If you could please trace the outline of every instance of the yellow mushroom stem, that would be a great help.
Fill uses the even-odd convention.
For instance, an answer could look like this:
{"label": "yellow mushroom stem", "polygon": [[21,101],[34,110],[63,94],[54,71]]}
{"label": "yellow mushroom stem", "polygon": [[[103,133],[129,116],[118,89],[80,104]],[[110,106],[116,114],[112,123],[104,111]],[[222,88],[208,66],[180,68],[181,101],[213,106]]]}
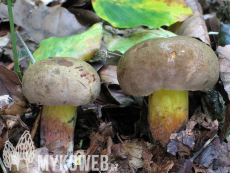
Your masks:
{"label": "yellow mushroom stem", "polygon": [[73,106],[43,106],[42,114],[41,119],[41,146],[46,145],[55,140],[61,141],[57,144],[61,144],[58,146],[64,146],[66,149],[68,155],[73,154],[74,140],[74,132],[75,124],[77,116],[77,107]]}
{"label": "yellow mushroom stem", "polygon": [[179,91],[167,90],[163,88],[159,90],[154,92],[150,95],[149,94],[149,98],[148,111],[149,109],[148,119],[152,136],[155,140],[159,140],[164,147],[169,141],[170,136],[172,132],[176,132],[184,125],[185,125],[188,120],[188,92],[187,90],[183,91]]}

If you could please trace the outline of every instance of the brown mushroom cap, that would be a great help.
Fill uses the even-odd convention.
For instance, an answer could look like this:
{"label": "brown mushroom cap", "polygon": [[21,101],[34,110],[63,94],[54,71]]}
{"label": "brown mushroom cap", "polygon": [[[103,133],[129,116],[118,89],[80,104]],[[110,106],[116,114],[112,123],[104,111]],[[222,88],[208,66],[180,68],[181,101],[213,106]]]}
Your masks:
{"label": "brown mushroom cap", "polygon": [[98,97],[100,90],[100,80],[99,76],[93,67],[84,61],[73,58],[67,57],[55,57],[38,61],[29,67],[26,71],[23,77],[22,85],[23,93],[30,103],[35,103],[43,105],[54,106],[62,106],[66,105],[77,106],[87,104],[93,101]]}
{"label": "brown mushroom cap", "polygon": [[185,90],[201,90],[208,89],[215,85],[219,77],[219,65],[217,56],[211,48],[197,39],[185,36],[175,36],[177,37],[149,39],[135,45],[125,52],[125,53],[121,58],[118,64],[117,72],[118,80],[123,91],[129,95],[140,96],[146,96],[162,88],[162,87],[168,90],[174,90],[178,91]]}

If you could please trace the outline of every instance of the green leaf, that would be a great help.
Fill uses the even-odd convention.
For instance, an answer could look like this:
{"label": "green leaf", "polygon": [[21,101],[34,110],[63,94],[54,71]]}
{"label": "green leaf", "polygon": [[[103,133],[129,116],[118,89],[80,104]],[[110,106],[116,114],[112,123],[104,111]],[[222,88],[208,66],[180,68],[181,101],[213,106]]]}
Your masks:
{"label": "green leaf", "polygon": [[141,29],[134,29],[134,31],[130,37],[126,38],[116,35],[114,35],[106,31],[104,31],[104,41],[106,44],[108,50],[110,51],[114,51],[116,50],[121,52],[122,53],[126,52],[129,48],[138,43],[152,38],[171,37],[176,36],[176,34],[172,33],[172,32],[161,29],[160,30],[156,29],[151,30]]}
{"label": "green leaf", "polygon": [[150,28],[155,28],[159,27],[163,25],[167,25],[168,26],[176,22],[185,20],[189,16],[193,14],[189,7],[186,6],[183,0],[154,0],[109,0],[111,1],[105,0],[93,0],[92,3],[94,9],[98,16],[108,22],[113,26],[119,28],[129,28],[140,25],[148,26]]}
{"label": "green leaf", "polygon": [[44,40],[40,43],[39,47],[33,54],[34,57],[36,61],[47,58],[52,57],[72,57],[86,61],[90,59],[93,55],[96,50],[100,48],[101,44],[102,32],[102,28],[101,24],[98,23],[94,25],[91,28],[84,32],[83,33],[64,38],[62,38],[52,37]]}

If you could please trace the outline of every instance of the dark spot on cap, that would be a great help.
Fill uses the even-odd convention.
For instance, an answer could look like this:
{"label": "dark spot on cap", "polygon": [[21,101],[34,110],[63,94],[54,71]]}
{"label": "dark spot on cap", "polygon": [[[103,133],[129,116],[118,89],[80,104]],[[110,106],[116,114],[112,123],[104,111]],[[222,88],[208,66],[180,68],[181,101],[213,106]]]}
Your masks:
{"label": "dark spot on cap", "polygon": [[58,63],[59,65],[69,67],[73,65],[73,62],[66,60],[62,59],[64,60],[59,60]]}
{"label": "dark spot on cap", "polygon": [[83,67],[84,66],[79,66],[77,67],[73,68],[76,69]]}
{"label": "dark spot on cap", "polygon": [[93,76],[93,81],[96,81],[96,79],[95,75],[91,75]]}
{"label": "dark spot on cap", "polygon": [[82,75],[81,73],[81,77],[86,77],[87,74],[83,73]]}

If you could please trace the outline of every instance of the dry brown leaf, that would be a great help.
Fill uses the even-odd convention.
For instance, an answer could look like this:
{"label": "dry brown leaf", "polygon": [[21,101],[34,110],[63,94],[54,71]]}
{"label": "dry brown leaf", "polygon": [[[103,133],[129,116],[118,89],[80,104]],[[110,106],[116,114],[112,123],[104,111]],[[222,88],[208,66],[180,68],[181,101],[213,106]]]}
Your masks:
{"label": "dry brown leaf", "polygon": [[177,152],[180,156],[189,155],[190,155],[191,148],[194,147],[195,143],[194,141],[195,139],[195,135],[193,133],[189,133],[185,131],[183,131],[178,134],[177,133],[171,134],[170,138],[170,142],[167,146],[167,151],[175,156]]}
{"label": "dry brown leaf", "polygon": [[216,126],[215,122],[217,121],[212,122],[211,118],[207,115],[203,114],[201,110],[201,107],[198,107],[195,111],[193,115],[190,119],[186,126],[186,130],[189,132],[193,132],[192,131],[196,124],[200,124],[198,125],[202,126],[207,129],[212,129]]}
{"label": "dry brown leaf", "polygon": [[[196,173],[226,173],[230,171],[230,154],[229,147],[230,149],[229,136],[227,139],[227,143],[224,142],[220,143],[217,137],[209,146],[210,149],[206,149],[205,153],[206,157],[202,156],[205,161],[205,165],[201,165],[206,167],[207,168],[201,167],[196,167],[195,165],[194,169]],[[208,169],[207,167],[208,165]],[[219,157],[216,157],[217,156]]]}
{"label": "dry brown leaf", "polygon": [[217,47],[217,51],[219,60],[220,68],[220,78],[223,83],[225,91],[228,93],[228,97],[230,100],[230,45],[227,45],[223,47],[219,46]]}
{"label": "dry brown leaf", "polygon": [[[26,106],[25,99],[22,93],[21,83],[19,79],[17,74],[14,72],[1,65],[0,66],[0,94],[2,97],[0,104],[0,114],[20,115],[21,115],[26,112]],[[6,97],[3,95],[7,95]]]}
{"label": "dry brown leaf", "polygon": [[7,126],[6,125],[1,116],[0,117],[0,135],[2,135],[2,133],[3,129]]}
{"label": "dry brown leaf", "polygon": [[201,165],[206,168],[208,168],[211,163],[212,163],[214,159],[217,159],[219,155],[221,150],[220,149],[220,141],[218,137],[216,137],[208,147],[199,155],[197,159],[195,159],[195,162],[199,164],[200,165]]}
{"label": "dry brown leaf", "polygon": [[[98,149],[101,148],[101,152],[103,148],[109,137],[113,135],[112,127],[112,123],[108,123],[108,125],[105,124],[107,123],[101,123],[99,129],[104,130],[99,133],[98,131],[97,133],[93,132],[90,137],[90,146],[87,150],[87,155],[86,153],[87,157],[89,155],[94,155],[92,154],[97,153],[99,152]],[[106,126],[106,128],[103,127]]]}
{"label": "dry brown leaf", "polygon": [[[204,15],[204,19],[205,19],[208,30],[208,31],[213,32],[219,32],[220,30],[220,23],[221,23],[219,19],[216,17],[216,13],[210,13],[212,14],[208,14]],[[210,35],[211,42],[214,41],[217,47],[218,45],[217,46],[218,42],[218,35]]]}
{"label": "dry brown leaf", "polygon": [[145,166],[141,173],[147,173],[145,172],[150,173],[168,173],[174,165],[174,162],[172,161],[162,161],[164,162],[156,163],[151,163],[149,166],[148,164],[146,168]]}
{"label": "dry brown leaf", "polygon": [[[48,7],[40,4],[38,8],[34,9],[35,8],[24,0],[17,0],[13,8],[14,23],[26,29],[27,33],[30,35],[32,40],[39,43],[43,40],[50,37],[67,37],[73,35],[78,34],[84,31],[84,27],[80,24],[78,22],[74,15],[72,14],[66,9],[58,5],[53,7]],[[0,18],[5,19],[3,18],[8,18],[8,11],[7,6],[2,3],[0,5]]]}
{"label": "dry brown leaf", "polygon": [[203,17],[201,13],[199,12],[195,12],[194,15],[185,20],[181,27],[177,33],[178,35],[182,35],[186,36],[195,37],[200,39],[205,43],[209,45],[210,45],[210,39],[208,33],[207,27]]}
{"label": "dry brown leaf", "polygon": [[197,12],[201,12],[199,13],[203,14],[202,8],[200,4],[197,0],[184,0],[186,5],[189,7],[191,8],[189,9],[191,9],[193,13]]}
{"label": "dry brown leaf", "polygon": [[[3,131],[6,126],[6,125],[2,118],[1,117],[0,115],[0,136],[1,134],[0,141],[0,150],[2,150],[4,146],[6,140],[8,140],[8,138],[6,139],[4,139],[4,135],[6,138],[6,134],[4,134],[2,136]],[[4,132],[6,133],[6,131]]]}
{"label": "dry brown leaf", "polygon": [[77,8],[69,8],[69,11],[74,14],[77,19],[81,25],[88,27],[89,27],[96,23],[99,23],[101,20],[96,13],[93,12],[89,10]]}
{"label": "dry brown leaf", "polygon": [[[189,121],[186,126],[186,130],[179,133],[175,133],[171,134],[170,138],[170,142],[167,147],[167,152],[168,152],[174,155],[177,153],[182,156],[187,155],[189,156],[191,151],[200,146],[198,145],[203,145],[203,141],[212,137],[217,133],[218,127],[218,121],[216,120],[212,122],[210,118],[206,115],[201,112],[201,108],[199,107]],[[205,130],[203,137],[202,135],[198,136],[194,135],[198,132],[193,128],[198,124],[206,129],[210,129],[206,132]]]}
{"label": "dry brown leaf", "polygon": [[18,115],[14,116],[10,115],[1,115],[3,119],[6,123],[7,129],[11,129],[16,126],[19,125],[20,125],[26,129],[29,130],[29,129],[26,124],[22,121],[20,116]]}
{"label": "dry brown leaf", "polygon": [[105,65],[100,69],[99,74],[103,83],[118,84],[119,86],[119,83],[117,79],[117,66],[111,65]]}
{"label": "dry brown leaf", "polygon": [[120,89],[118,80],[117,79],[117,66],[111,65],[105,65],[100,69],[99,74],[103,83],[104,83],[106,88],[108,92],[108,96],[110,96],[116,103],[124,106],[126,105],[130,105],[134,103],[134,101],[132,97],[126,94]]}
{"label": "dry brown leaf", "polygon": [[124,108],[124,106],[133,105],[135,101],[134,100],[132,96],[126,94],[121,90],[120,86],[115,84],[116,85],[111,85],[108,83],[106,83],[105,86],[107,88],[108,92],[108,96],[112,97],[110,98],[112,99],[118,104],[122,105]]}
{"label": "dry brown leaf", "polygon": [[[140,141],[136,140],[130,141],[127,140],[122,143],[116,144],[111,147],[111,155],[116,159],[114,160],[119,160],[118,162],[119,168],[120,166],[119,171],[124,170],[126,170],[126,166],[128,165],[130,170],[136,170],[145,166],[147,166],[148,163],[151,163],[151,159],[153,155],[150,153],[152,153],[153,145],[150,143],[146,142],[142,140]],[[118,158],[123,158],[123,160],[122,161]]]}

